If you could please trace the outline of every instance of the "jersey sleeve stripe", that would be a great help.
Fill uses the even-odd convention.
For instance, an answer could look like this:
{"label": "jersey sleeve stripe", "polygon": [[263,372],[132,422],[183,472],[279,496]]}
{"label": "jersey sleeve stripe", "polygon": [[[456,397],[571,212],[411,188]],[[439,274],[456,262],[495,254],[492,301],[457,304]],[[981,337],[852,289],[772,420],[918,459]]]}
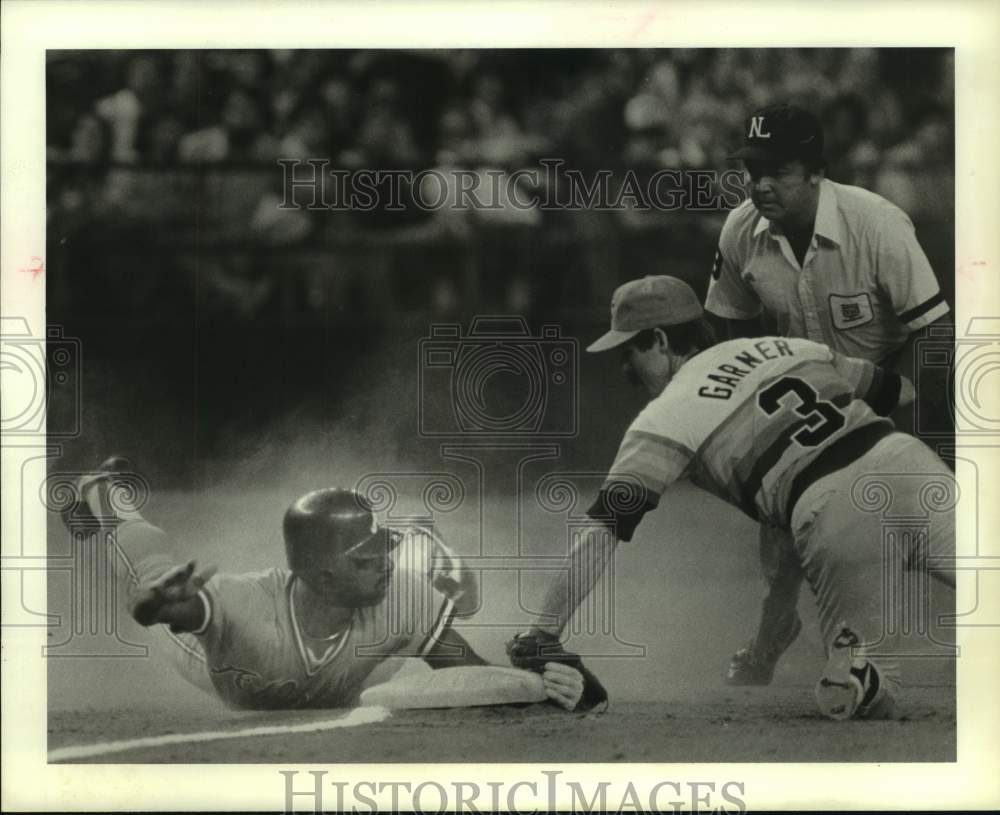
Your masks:
{"label": "jersey sleeve stripe", "polygon": [[630,430],[626,434],[615,461],[610,470],[604,486],[605,490],[618,479],[638,480],[646,490],[659,496],[667,486],[682,475],[694,457],[694,453],[686,446],[671,439],[647,431]]}
{"label": "jersey sleeve stripe", "polygon": [[647,431],[633,429],[628,432],[627,436],[639,439],[657,446],[665,447],[680,454],[689,459],[694,457],[694,451],[679,441],[655,434]]}
{"label": "jersey sleeve stripe", "polygon": [[939,291],[923,303],[898,315],[899,321],[905,324],[911,323],[945,301],[943,292]]}
{"label": "jersey sleeve stripe", "polygon": [[197,629],[191,631],[192,634],[199,635],[204,634],[208,629],[212,621],[213,611],[209,596],[203,589],[197,593],[203,605],[204,613],[204,619],[202,625]]}

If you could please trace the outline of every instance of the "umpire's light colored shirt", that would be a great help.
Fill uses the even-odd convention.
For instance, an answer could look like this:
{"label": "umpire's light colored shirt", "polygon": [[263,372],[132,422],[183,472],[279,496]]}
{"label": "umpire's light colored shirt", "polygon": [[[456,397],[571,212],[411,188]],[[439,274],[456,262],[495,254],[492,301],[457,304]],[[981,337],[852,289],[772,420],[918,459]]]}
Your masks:
{"label": "umpire's light colored shirt", "polygon": [[824,343],[837,352],[879,362],[899,349],[910,333],[936,320],[949,310],[926,256],[918,244],[911,221],[903,211],[875,193],[823,179],[821,183],[814,233],[801,268],[788,241],[748,200],[731,212],[723,227],[705,305],[708,311],[728,319],[751,319],[764,309],[776,320],[778,333]]}

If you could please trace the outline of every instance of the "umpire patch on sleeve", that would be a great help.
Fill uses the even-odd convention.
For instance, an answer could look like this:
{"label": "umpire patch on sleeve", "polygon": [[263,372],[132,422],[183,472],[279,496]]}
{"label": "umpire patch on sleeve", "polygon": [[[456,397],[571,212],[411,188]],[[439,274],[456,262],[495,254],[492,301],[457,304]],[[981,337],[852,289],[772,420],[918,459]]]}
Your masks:
{"label": "umpire patch on sleeve", "polygon": [[721,250],[717,248],[714,258],[711,274],[712,278],[718,280],[721,272],[723,261]]}
{"label": "umpire patch on sleeve", "polygon": [[830,294],[829,299],[831,316],[834,326],[839,330],[851,329],[871,322],[874,318],[873,308],[869,294],[864,293],[853,295],[844,295]]}

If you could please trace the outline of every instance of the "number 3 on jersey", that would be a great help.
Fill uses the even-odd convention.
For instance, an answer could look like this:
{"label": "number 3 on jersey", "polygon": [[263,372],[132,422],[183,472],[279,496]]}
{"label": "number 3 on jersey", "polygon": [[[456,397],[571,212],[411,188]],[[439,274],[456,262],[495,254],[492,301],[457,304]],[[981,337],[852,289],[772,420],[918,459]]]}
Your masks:
{"label": "number 3 on jersey", "polygon": [[799,403],[794,408],[795,412],[803,418],[805,426],[792,435],[792,439],[800,445],[806,447],[814,447],[822,443],[845,425],[845,417],[831,402],[819,399],[819,395],[813,387],[798,377],[785,376],[759,393],[757,401],[759,406],[769,417],[779,410],[782,397],[793,393]]}

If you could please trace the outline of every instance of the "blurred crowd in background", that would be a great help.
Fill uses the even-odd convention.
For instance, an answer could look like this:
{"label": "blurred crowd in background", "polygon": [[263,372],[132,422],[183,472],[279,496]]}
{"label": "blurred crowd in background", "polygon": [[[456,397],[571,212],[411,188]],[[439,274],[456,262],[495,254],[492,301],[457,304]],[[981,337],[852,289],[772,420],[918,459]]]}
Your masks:
{"label": "blurred crowd in background", "polygon": [[821,115],[827,126],[831,174],[848,183],[869,178],[883,167],[949,161],[953,101],[952,52],[899,49],[771,49],[565,50],[522,51],[301,51],[55,52],[49,62],[49,152],[51,160],[93,163],[157,164],[231,162],[270,163],[279,158],[329,157],[340,166],[426,166],[453,162],[517,167],[541,156],[562,156],[570,163],[601,166],[608,161],[655,161],[670,167],[722,167],[749,110],[781,99],[794,101]]}
{"label": "blurred crowd in background", "polygon": [[[744,119],[754,108],[785,100],[813,110],[825,124],[829,178],[878,191],[908,211],[949,299],[953,294],[954,115],[952,51],[940,49],[538,50],[47,52],[47,320],[81,342],[83,387],[56,389],[49,406],[50,427],[83,407],[79,462],[99,461],[110,449],[139,451],[180,478],[204,456],[248,458],[268,419],[294,412],[293,437],[312,413],[319,426],[396,439],[401,459],[426,460],[415,436],[417,342],[435,321],[467,325],[474,314],[523,314],[533,332],[548,322],[579,341],[606,329],[608,299],[617,283],[646,274],[670,272],[704,292],[726,207],[646,211],[627,200],[616,208],[545,209],[532,204],[547,192],[518,171],[554,159],[592,179],[600,169],[612,173],[611,195],[629,172],[646,179],[660,170],[739,170],[725,158],[741,142]],[[512,180],[525,206],[349,209],[280,208],[286,191],[281,159],[325,159],[333,170],[462,170]],[[592,370],[578,381],[580,404],[600,405],[602,422],[611,410]],[[369,425],[379,416],[394,430]],[[391,399],[376,387],[392,382]],[[614,452],[594,449],[595,462]]]}
{"label": "blurred crowd in background", "polygon": [[[473,170],[512,173],[549,157],[585,171],[652,172],[657,168],[726,170],[749,110],[777,101],[793,101],[817,113],[825,123],[829,178],[877,190],[904,208],[918,225],[950,222],[953,178],[953,53],[944,49],[541,50],[48,52],[49,228],[69,265],[88,269],[118,291],[115,268],[135,269],[137,256],[148,272],[203,286],[202,305],[238,319],[255,319],[279,309],[308,311],[344,304],[362,308],[375,297],[392,310],[422,309],[445,314],[474,302],[524,312],[603,299],[616,280],[661,270],[670,261],[698,284],[709,264],[723,213],[649,212],[626,206],[612,212],[550,212],[505,206],[476,211],[450,208],[319,212],[278,208],[285,191],[278,159],[326,159],[333,168]],[[133,302],[158,288],[149,280],[130,293]],[[541,194],[525,180],[524,198]]]}

